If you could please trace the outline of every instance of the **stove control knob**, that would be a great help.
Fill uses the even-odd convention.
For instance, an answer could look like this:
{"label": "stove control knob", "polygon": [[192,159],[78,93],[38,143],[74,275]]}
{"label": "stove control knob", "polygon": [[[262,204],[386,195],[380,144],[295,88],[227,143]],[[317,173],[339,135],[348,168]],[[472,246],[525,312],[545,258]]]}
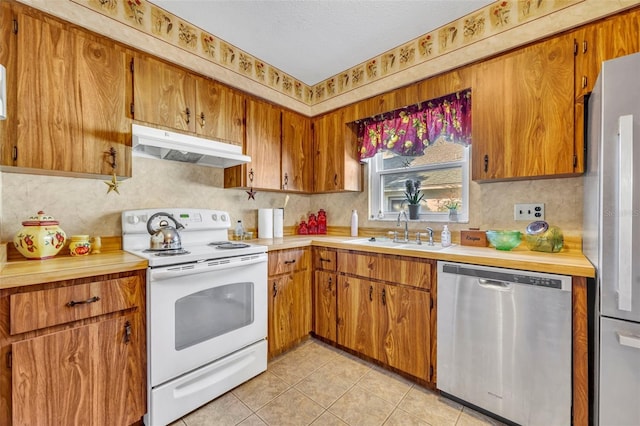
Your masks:
{"label": "stove control knob", "polygon": [[139,217],[135,215],[130,215],[132,216],[128,216],[128,222],[131,224],[136,224],[140,222],[140,221]]}
{"label": "stove control knob", "polygon": [[218,217],[216,213],[213,213],[212,216],[211,215],[213,221],[217,221],[218,219]]}
{"label": "stove control knob", "polygon": [[223,222],[226,222],[227,220],[227,216],[224,214],[222,214],[220,218]]}

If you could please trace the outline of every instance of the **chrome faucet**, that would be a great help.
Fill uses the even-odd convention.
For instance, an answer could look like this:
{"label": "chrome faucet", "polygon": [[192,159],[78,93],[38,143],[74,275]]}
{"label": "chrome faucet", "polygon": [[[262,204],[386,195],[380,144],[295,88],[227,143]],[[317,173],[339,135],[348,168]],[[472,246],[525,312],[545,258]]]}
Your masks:
{"label": "chrome faucet", "polygon": [[409,241],[409,237],[408,222],[409,220],[407,216],[406,211],[402,210],[398,215],[397,222],[397,226],[400,226],[401,218],[403,215],[404,217],[405,226],[404,231],[404,238],[402,242],[407,242]]}
{"label": "chrome faucet", "polygon": [[434,246],[433,235],[433,229],[429,227],[427,227],[426,230],[428,234],[429,239],[428,244],[430,246]]}

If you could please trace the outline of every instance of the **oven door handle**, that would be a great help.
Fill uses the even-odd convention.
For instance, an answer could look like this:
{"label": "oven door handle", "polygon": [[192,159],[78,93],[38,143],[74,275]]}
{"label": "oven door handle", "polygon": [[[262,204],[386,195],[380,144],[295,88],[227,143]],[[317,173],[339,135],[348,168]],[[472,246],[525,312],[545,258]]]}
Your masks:
{"label": "oven door handle", "polygon": [[264,263],[268,260],[266,255],[260,255],[251,259],[245,260],[226,262],[222,262],[219,260],[214,260],[191,264],[177,266],[159,270],[150,270],[150,280],[155,281],[164,280],[182,276],[211,272],[235,268],[241,268],[253,264]]}

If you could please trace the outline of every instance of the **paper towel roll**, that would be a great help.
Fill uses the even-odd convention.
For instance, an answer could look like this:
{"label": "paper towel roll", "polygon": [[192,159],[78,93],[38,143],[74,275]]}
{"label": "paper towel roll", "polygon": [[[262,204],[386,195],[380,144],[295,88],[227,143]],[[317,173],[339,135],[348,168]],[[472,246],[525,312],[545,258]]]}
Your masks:
{"label": "paper towel roll", "polygon": [[283,236],[284,208],[277,208],[273,210],[273,238],[282,238]]}
{"label": "paper towel roll", "polygon": [[273,238],[273,209],[264,209],[260,208],[258,212],[258,238]]}

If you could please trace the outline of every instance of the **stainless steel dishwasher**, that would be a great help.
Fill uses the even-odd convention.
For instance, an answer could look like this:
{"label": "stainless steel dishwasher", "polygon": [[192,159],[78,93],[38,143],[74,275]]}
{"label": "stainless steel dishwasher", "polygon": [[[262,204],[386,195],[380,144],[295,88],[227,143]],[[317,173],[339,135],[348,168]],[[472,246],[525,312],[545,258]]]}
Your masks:
{"label": "stainless steel dishwasher", "polygon": [[571,277],[558,275],[453,263],[440,261],[438,265],[437,314],[437,388],[453,397],[517,424],[546,426],[571,424],[572,379],[572,316]]}

